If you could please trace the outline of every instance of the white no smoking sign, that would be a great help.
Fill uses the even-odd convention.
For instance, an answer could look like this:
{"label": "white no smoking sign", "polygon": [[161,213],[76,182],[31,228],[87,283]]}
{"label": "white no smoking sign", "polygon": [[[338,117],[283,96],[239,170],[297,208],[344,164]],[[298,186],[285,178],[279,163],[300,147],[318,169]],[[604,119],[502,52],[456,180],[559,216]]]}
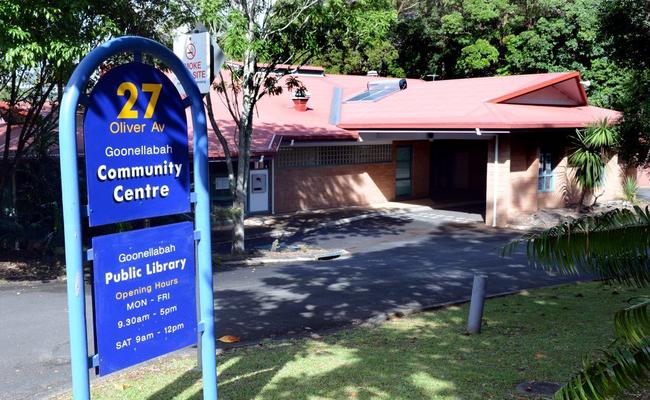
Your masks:
{"label": "white no smoking sign", "polygon": [[[208,32],[195,33],[178,35],[174,40],[173,49],[175,54],[181,59],[192,74],[199,88],[200,92],[204,94],[209,92],[210,84],[210,65],[211,61],[210,54],[210,38]],[[177,84],[177,87],[181,86]]]}

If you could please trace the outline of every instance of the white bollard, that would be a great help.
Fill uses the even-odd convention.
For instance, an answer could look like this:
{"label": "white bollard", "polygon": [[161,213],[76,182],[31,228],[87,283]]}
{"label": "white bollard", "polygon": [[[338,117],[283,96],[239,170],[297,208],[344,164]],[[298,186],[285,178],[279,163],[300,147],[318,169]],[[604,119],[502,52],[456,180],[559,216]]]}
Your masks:
{"label": "white bollard", "polygon": [[475,274],[474,276],[470,306],[467,327],[467,332],[470,334],[480,333],[481,329],[486,292],[487,280],[487,275],[481,274]]}

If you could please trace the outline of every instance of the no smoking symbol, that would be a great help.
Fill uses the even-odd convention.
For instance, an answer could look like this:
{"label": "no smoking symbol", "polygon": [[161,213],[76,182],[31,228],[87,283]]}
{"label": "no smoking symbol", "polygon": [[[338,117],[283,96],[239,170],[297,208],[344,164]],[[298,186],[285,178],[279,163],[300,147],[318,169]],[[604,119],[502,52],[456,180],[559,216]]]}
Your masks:
{"label": "no smoking symbol", "polygon": [[190,43],[187,44],[185,53],[188,60],[191,60],[195,58],[196,54],[196,48],[194,44],[190,42]]}

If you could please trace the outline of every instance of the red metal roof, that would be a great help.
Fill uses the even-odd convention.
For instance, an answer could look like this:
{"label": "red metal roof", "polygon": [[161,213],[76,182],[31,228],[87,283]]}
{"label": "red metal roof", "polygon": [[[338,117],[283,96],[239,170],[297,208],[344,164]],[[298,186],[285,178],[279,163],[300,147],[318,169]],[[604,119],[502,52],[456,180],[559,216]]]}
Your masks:
{"label": "red metal roof", "polygon": [[[427,82],[409,79],[407,89],[373,103],[347,103],[343,106],[341,122],[338,126],[347,129],[457,129],[466,128],[507,129],[582,128],[604,118],[614,121],[621,117],[618,112],[587,105],[586,98],[578,72],[571,72],[447,80]],[[513,100],[525,95],[535,104],[512,104]],[[552,96],[547,93],[540,96],[530,95],[546,89],[554,91]],[[567,102],[573,102],[571,106],[558,104],[561,97],[565,97]]]}
{"label": "red metal roof", "polygon": [[[349,98],[366,90],[368,81],[380,79],[376,77],[337,75],[313,76],[298,76],[311,95],[306,112],[300,112],[293,109],[291,94],[286,91],[277,96],[266,96],[259,101],[254,118],[254,130],[251,150],[254,155],[274,154],[282,141],[356,141],[360,130],[385,129],[525,129],[582,128],[604,118],[615,121],[622,116],[617,111],[589,106],[578,72],[568,72],[435,81],[408,80],[408,88],[390,95],[376,102],[344,102]],[[215,116],[229,143],[232,153],[236,157],[235,125],[217,92],[211,92]],[[334,88],[341,88],[343,92],[339,123],[333,126],[329,121]],[[209,157],[214,158],[224,157],[221,147],[209,124]],[[4,132],[0,123],[0,152],[4,143]]]}

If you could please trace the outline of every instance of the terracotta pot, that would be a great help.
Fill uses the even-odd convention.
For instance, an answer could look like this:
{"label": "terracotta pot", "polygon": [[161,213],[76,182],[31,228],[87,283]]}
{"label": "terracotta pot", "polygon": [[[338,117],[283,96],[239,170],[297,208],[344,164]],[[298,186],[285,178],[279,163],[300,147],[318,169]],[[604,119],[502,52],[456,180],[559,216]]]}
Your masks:
{"label": "terracotta pot", "polygon": [[294,109],[297,111],[304,112],[307,110],[307,103],[309,99],[308,97],[301,97],[299,98],[293,98],[292,100],[294,105]]}

